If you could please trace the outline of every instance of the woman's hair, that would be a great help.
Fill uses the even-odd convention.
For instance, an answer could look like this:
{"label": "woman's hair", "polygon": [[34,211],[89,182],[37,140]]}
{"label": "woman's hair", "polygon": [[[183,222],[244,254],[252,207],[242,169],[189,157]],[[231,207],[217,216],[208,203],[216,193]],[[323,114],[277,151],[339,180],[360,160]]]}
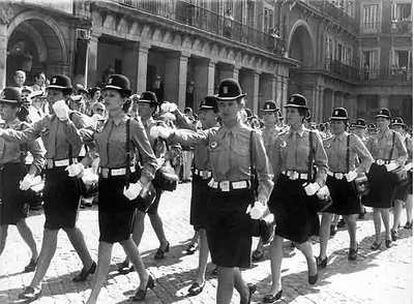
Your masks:
{"label": "woman's hair", "polygon": [[122,108],[125,113],[129,113],[130,110],[132,105],[132,99],[128,96],[121,96],[124,95],[125,94],[120,94],[122,95],[120,96],[126,100],[124,102]]}
{"label": "woman's hair", "polygon": [[299,115],[303,117],[302,122],[303,122],[308,119],[310,119],[310,111],[308,109],[304,108],[298,108]]}

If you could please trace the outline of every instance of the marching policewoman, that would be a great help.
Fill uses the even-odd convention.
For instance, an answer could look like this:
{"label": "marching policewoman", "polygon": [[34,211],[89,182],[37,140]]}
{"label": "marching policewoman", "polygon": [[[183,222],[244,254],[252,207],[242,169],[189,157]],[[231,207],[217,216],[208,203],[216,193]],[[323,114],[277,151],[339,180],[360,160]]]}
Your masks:
{"label": "marching policewoman", "polygon": [[275,232],[275,237],[271,244],[271,259],[272,285],[269,293],[263,299],[264,303],[274,303],[282,297],[281,274],[281,267],[283,255],[282,248],[283,239],[285,238],[295,243],[299,250],[305,255],[308,266],[308,280],[310,284],[315,284],[318,277],[316,261],[313,255],[312,248],[309,238],[313,235],[317,235],[319,231],[319,221],[317,213],[311,206],[311,198],[306,193],[304,187],[308,181],[312,181],[313,163],[317,168],[315,183],[309,185],[321,187],[325,184],[327,165],[327,157],[322,143],[322,139],[318,132],[312,131],[304,127],[304,121],[310,115],[306,98],[299,94],[293,94],[285,104],[286,112],[286,123],[290,126],[290,130],[280,133],[274,144],[275,156],[272,164],[276,182],[268,203],[269,209],[275,216],[276,227]]}
{"label": "marching policewoman", "polygon": [[[206,230],[207,226],[207,211],[209,195],[208,183],[211,178],[211,164],[209,160],[208,145],[206,141],[194,146],[194,164],[192,186],[192,191],[190,215],[190,222],[198,232],[199,238],[199,264],[196,279],[190,287],[188,292],[190,296],[198,294],[203,290],[205,283],[205,275],[209,251],[208,247]],[[200,105],[199,110],[199,118],[204,130],[212,128],[217,126],[218,109],[217,104],[217,100],[215,96],[206,96]]]}
{"label": "marching policewoman", "polygon": [[357,135],[351,134],[345,131],[349,120],[347,111],[344,107],[334,108],[330,121],[331,128],[333,135],[324,140],[324,145],[328,158],[327,184],[333,203],[332,205],[323,211],[320,232],[320,254],[317,260],[319,268],[326,268],[328,260],[326,252],[330,232],[329,230],[332,219],[332,214],[342,215],[347,225],[350,238],[350,245],[348,255],[348,260],[354,260],[357,258],[358,246],[356,239],[356,220],[360,210],[360,205],[357,193],[353,181],[356,177],[369,171],[370,166],[373,162],[373,158],[361,140]]}
{"label": "marching policewoman", "polygon": [[[391,171],[404,165],[407,159],[407,150],[403,142],[401,135],[389,128],[391,118],[390,111],[386,108],[381,108],[376,117],[376,122],[379,130],[378,133],[370,137],[367,143],[367,148],[371,153],[375,160],[368,175],[368,179],[370,183],[370,192],[364,204],[374,209],[373,218],[375,229],[375,240],[371,247],[372,251],[380,249],[382,242],[380,238],[381,226],[381,217],[385,227],[385,245],[387,248],[391,247],[392,242],[389,219],[390,217],[389,212],[391,207],[393,206],[396,184],[393,180]],[[399,220],[394,214],[394,220],[398,222]],[[397,231],[391,231],[395,234]],[[396,239],[396,235],[392,236]]]}
{"label": "marching policewoman", "polygon": [[172,131],[166,129],[162,132],[161,136],[170,140],[192,145],[207,143],[212,172],[212,178],[209,183],[210,199],[208,206],[207,238],[212,260],[218,267],[217,303],[224,304],[230,303],[234,287],[238,291],[243,304],[250,303],[251,296],[255,289],[252,285],[249,289],[242,278],[240,268],[248,268],[250,265],[251,235],[262,236],[264,243],[269,242],[271,235],[268,223],[263,220],[252,220],[246,212],[248,206],[255,201],[254,192],[251,186],[251,166],[256,168],[258,180],[258,200],[261,204],[265,205],[273,185],[271,178],[271,169],[260,134],[241,122],[239,113],[243,108],[243,99],[246,94],[242,93],[239,83],[232,79],[225,79],[219,84],[218,103],[218,111],[222,126],[196,132],[184,129]]}
{"label": "marching policewoman", "polygon": [[[93,288],[87,303],[96,303],[109,268],[113,243],[119,242],[132,262],[140,278],[140,284],[133,298],[135,300],[144,300],[148,288],[154,288],[154,280],[146,270],[135,243],[131,238],[135,208],[135,200],[147,190],[157,168],[157,164],[143,125],[139,119],[131,119],[126,113],[129,109],[129,98],[131,94],[130,83],[126,76],[119,74],[114,74],[109,77],[106,85],[103,90],[104,103],[108,112],[108,118],[102,130],[93,134],[94,143],[100,159],[99,178],[99,226],[100,230],[97,273],[93,284]],[[139,158],[142,168],[139,180],[130,180],[136,169],[135,163]],[[92,161],[85,158],[85,163]]]}
{"label": "marching policewoman", "polygon": [[77,282],[86,280],[89,274],[94,273],[96,265],[91,258],[85,243],[83,235],[76,225],[81,190],[79,177],[69,177],[66,168],[75,166],[82,144],[82,140],[75,123],[82,128],[83,121],[77,113],[71,114],[66,103],[72,91],[71,80],[65,75],[56,75],[51,78],[50,84],[47,88],[47,98],[52,114],[48,115],[36,122],[33,126],[22,131],[10,130],[0,130],[0,136],[7,140],[23,143],[32,141],[38,137],[42,138],[46,151],[45,187],[43,192],[45,220],[42,246],[35,274],[31,282],[18,297],[24,299],[33,300],[41,296],[41,282],[45,275],[56,250],[58,232],[62,227],[77,252],[83,264],[83,270],[72,279]]}
{"label": "marching policewoman", "polygon": [[[263,115],[264,127],[261,131],[262,136],[266,152],[271,164],[274,156],[273,151],[274,142],[278,134],[281,130],[281,128],[277,126],[280,111],[277,107],[276,103],[272,100],[267,100],[264,104],[262,111]],[[256,248],[252,254],[252,261],[258,261],[262,259],[264,255],[264,247],[260,239]]]}
{"label": "marching policewoman", "polygon": [[[2,203],[0,207],[0,256],[5,246],[7,235],[8,225],[15,225],[23,239],[30,249],[32,254],[30,262],[25,268],[25,272],[34,271],[37,262],[38,254],[33,235],[25,220],[28,214],[29,208],[28,201],[29,197],[25,191],[29,189],[30,185],[30,180],[37,174],[41,172],[44,162],[44,154],[39,142],[35,141],[29,142],[27,145],[5,140],[0,137],[0,199]],[[17,118],[17,114],[22,104],[20,92],[17,88],[6,87],[3,91],[0,100],[0,115],[4,122],[0,128],[6,129],[9,128],[17,130],[23,130],[30,126],[26,123],[21,121]],[[25,157],[29,151],[33,157],[33,162],[27,171],[25,164]]]}

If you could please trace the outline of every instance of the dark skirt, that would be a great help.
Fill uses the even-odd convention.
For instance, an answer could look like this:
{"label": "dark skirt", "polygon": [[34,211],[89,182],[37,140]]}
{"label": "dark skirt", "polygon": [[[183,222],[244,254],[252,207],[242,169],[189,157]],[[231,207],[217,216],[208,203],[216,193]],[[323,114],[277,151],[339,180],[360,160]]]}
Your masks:
{"label": "dark skirt", "polygon": [[326,185],[328,186],[332,200],[332,205],[323,212],[338,214],[339,215],[344,215],[359,214],[361,210],[360,202],[359,201],[355,186],[353,182],[350,183],[345,180],[347,179],[338,180],[328,175]]}
{"label": "dark skirt", "polygon": [[250,267],[250,263],[252,236],[252,231],[251,223],[254,221],[246,214],[247,206],[253,203],[254,199],[253,192],[249,189],[233,190],[230,192],[223,192],[210,190],[210,201],[208,205],[208,215],[207,236],[212,262],[218,266],[225,267],[235,267],[246,268]]}
{"label": "dark skirt", "polygon": [[274,214],[276,223],[275,234],[294,242],[302,243],[308,240],[311,236],[319,234],[319,229],[320,225],[318,216],[311,203],[312,198],[306,195],[302,185],[305,180],[291,180],[287,177],[283,175],[279,175],[269,200],[269,210]]}
{"label": "dark skirt", "polygon": [[387,172],[385,165],[380,166],[374,163],[372,164],[368,174],[367,175],[370,187],[370,191],[368,195],[363,199],[363,204],[366,206],[376,208],[390,208],[393,206],[393,202],[395,195],[395,188],[396,186],[393,180],[391,173]]}
{"label": "dark skirt", "polygon": [[[158,212],[158,208],[163,190],[161,188],[154,186],[156,193],[156,194],[155,198],[153,202],[149,207],[146,212],[148,214],[157,214]],[[145,210],[141,210],[138,206],[138,210],[145,212],[143,211]]]}
{"label": "dark skirt", "polygon": [[196,175],[193,175],[192,186],[192,192],[190,212],[190,224],[194,226],[195,230],[202,228],[206,229],[207,213],[207,208],[209,200],[209,192],[208,183],[209,179],[204,180],[200,177]]}
{"label": "dark skirt", "polygon": [[131,201],[123,195],[124,188],[126,184],[125,177],[121,176],[119,177],[113,177],[106,179],[100,178],[98,183],[99,191],[99,224],[100,234],[99,241],[110,243],[120,242],[129,239],[133,229],[133,223],[135,208],[133,201]]}
{"label": "dark skirt", "polygon": [[78,213],[78,209],[80,201],[80,196],[82,187],[80,179],[75,177],[69,177],[67,171],[65,171],[65,167],[49,169],[45,170],[45,184],[43,193],[44,203],[45,223],[44,228],[52,230],[56,230],[62,228],[74,228],[76,223]]}
{"label": "dark skirt", "polygon": [[0,209],[0,225],[14,225],[22,219],[27,217],[29,209],[28,198],[28,192],[19,190],[19,182],[23,179],[27,172],[25,165],[20,163],[9,163],[2,165],[0,172],[1,202]]}

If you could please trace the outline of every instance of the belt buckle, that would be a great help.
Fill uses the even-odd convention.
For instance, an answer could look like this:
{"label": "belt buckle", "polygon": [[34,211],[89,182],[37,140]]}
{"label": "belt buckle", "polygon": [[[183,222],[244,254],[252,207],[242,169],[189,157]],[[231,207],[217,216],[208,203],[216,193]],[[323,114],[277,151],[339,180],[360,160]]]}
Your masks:
{"label": "belt buckle", "polygon": [[380,166],[385,164],[385,163],[382,159],[378,159],[377,162],[378,166],[379,164]]}
{"label": "belt buckle", "polygon": [[228,181],[221,181],[220,184],[220,189],[225,192],[229,192],[230,190],[230,182]]}

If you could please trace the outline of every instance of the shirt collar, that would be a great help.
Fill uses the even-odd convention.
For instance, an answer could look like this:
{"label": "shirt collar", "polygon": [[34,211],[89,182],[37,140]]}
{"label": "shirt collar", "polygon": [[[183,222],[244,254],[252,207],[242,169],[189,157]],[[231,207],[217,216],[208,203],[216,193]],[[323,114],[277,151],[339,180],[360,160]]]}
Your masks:
{"label": "shirt collar", "polygon": [[334,138],[339,139],[337,140],[343,141],[347,138],[348,134],[347,132],[344,132],[338,135],[334,135]]}
{"label": "shirt collar", "polygon": [[112,118],[112,120],[116,126],[118,126],[122,123],[126,121],[128,117],[126,114],[124,114],[120,117],[116,118]]}
{"label": "shirt collar", "polygon": [[305,127],[304,129],[303,123],[300,128],[298,130],[294,131],[292,130],[294,129],[290,128],[290,134],[291,134],[295,133],[301,137],[303,137],[305,132]]}

